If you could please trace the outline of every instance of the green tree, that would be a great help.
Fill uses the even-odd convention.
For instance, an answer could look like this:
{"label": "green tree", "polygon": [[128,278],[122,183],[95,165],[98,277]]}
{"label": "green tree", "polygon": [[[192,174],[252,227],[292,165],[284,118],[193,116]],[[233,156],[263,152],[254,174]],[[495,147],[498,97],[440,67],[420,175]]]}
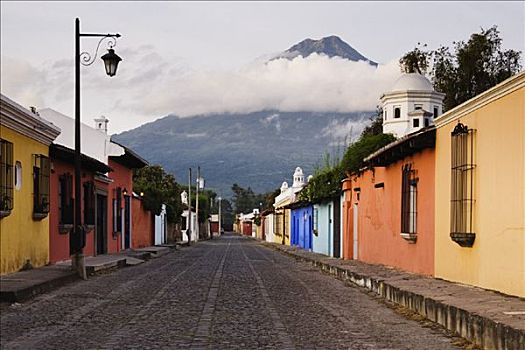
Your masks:
{"label": "green tree", "polygon": [[137,193],[143,193],[143,199],[144,207],[156,215],[160,214],[162,204],[166,204],[167,214],[167,220],[172,223],[178,222],[181,216],[182,210],[182,205],[180,197],[181,190],[173,175],[166,173],[162,167],[157,165],[143,167],[135,171],[133,177],[133,190]]}
{"label": "green tree", "polygon": [[379,134],[373,135],[363,134],[358,141],[349,146],[341,162],[342,170],[348,173],[353,173],[358,171],[365,166],[364,159],[371,154],[381,148],[394,141],[395,141],[395,137],[391,134]]}
{"label": "green tree", "polygon": [[482,28],[479,33],[473,33],[467,42],[461,41],[455,42],[452,50],[448,47],[442,46],[433,51],[425,51],[426,44],[421,48],[419,44],[415,49],[405,54],[399,61],[402,71],[410,73],[414,72],[425,73],[430,63],[432,67],[430,74],[434,87],[438,91],[445,93],[444,110],[449,110],[462,103],[487,90],[520,71],[521,51],[509,49],[504,51],[501,46],[502,40],[496,25],[486,30]]}
{"label": "green tree", "polygon": [[432,53],[426,50],[427,45],[418,43],[416,47],[411,51],[407,52],[399,61],[402,72],[407,73],[414,73],[425,74],[428,68],[430,58]]}

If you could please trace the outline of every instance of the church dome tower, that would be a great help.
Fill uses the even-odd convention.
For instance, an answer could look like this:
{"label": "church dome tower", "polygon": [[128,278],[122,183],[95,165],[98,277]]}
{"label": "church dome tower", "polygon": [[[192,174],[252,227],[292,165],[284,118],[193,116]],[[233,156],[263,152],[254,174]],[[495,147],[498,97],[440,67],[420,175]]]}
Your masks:
{"label": "church dome tower", "polygon": [[405,73],[396,81],[390,91],[382,95],[380,99],[383,112],[383,133],[390,133],[399,138],[416,131],[434,124],[434,119],[443,113],[442,110],[443,100],[446,95],[435,91],[430,81],[422,75],[417,73]]}
{"label": "church dome tower", "polygon": [[305,184],[304,176],[303,171],[300,167],[297,167],[295,170],[293,177],[293,183],[292,187],[294,188],[303,187]]}

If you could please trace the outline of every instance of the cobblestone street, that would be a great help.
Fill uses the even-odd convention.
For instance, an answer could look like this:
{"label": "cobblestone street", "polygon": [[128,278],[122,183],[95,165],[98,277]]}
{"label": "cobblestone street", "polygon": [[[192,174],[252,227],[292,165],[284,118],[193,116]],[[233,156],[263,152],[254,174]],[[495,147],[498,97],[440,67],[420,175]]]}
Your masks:
{"label": "cobblestone street", "polygon": [[226,235],[219,239],[199,243],[191,247],[182,249],[133,268],[128,268],[72,284],[23,304],[2,305],[1,324],[1,348],[8,349],[111,349],[115,348],[234,349],[454,349],[453,340],[442,331],[427,327],[418,322],[407,319],[357,288],[349,286],[305,263],[298,262],[246,238]]}

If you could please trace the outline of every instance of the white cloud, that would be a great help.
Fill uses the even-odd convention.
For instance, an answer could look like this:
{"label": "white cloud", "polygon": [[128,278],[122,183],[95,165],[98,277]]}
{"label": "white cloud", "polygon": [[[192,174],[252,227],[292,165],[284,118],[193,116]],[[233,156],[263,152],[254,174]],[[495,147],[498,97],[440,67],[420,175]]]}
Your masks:
{"label": "white cloud", "polygon": [[[306,58],[297,57],[292,60],[280,59],[267,62],[259,60],[236,70],[196,70],[180,59],[170,59],[156,54],[153,47],[145,46],[135,50],[122,50],[118,53],[124,58],[116,77],[110,79],[105,76],[102,67],[91,67],[82,71],[83,87],[83,120],[88,122],[91,118],[104,114],[110,118],[111,132],[119,132],[169,114],[176,114],[182,117],[214,113],[245,113],[263,110],[333,112],[351,112],[375,109],[381,92],[386,91],[400,73],[396,61],[375,68],[364,62],[354,62],[340,58],[314,54]],[[73,69],[71,61],[51,62],[38,69],[22,61],[2,57],[2,92],[22,104],[54,108],[71,115],[73,111]]]}

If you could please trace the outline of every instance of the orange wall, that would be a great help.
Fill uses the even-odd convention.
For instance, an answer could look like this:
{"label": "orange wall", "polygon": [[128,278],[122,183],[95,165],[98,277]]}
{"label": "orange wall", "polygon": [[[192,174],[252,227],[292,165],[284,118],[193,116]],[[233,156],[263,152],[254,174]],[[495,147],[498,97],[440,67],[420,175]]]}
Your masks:
{"label": "orange wall", "polygon": [[132,239],[131,246],[133,248],[139,248],[151,246],[153,245],[154,225],[154,218],[151,212],[144,209],[142,200],[134,197],[132,199],[132,231],[131,235]]}
{"label": "orange wall", "polygon": [[[408,271],[429,275],[434,275],[434,181],[435,157],[433,149],[428,149],[385,167],[379,167],[366,171],[358,177],[352,177],[351,188],[360,188],[360,192],[348,190],[348,181],[344,184],[347,188],[343,212],[344,218],[344,258],[352,258],[352,232],[353,204],[358,203],[358,260],[370,263],[388,265]],[[417,190],[417,243],[411,243],[401,237],[401,188],[402,166],[408,163],[412,163],[419,179]],[[384,182],[384,188],[375,188],[374,184]],[[356,197],[359,192],[359,200]]]}

